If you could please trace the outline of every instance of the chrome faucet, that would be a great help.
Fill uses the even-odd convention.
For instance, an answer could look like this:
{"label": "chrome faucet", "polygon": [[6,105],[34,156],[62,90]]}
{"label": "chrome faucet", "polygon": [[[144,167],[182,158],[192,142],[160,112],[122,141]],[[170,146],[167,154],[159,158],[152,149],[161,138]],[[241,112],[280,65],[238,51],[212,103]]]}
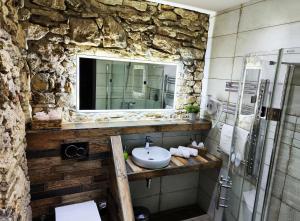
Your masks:
{"label": "chrome faucet", "polygon": [[145,141],[145,148],[148,152],[149,150],[149,148],[151,144],[153,144],[152,140],[150,139],[151,137],[150,136],[146,136]]}

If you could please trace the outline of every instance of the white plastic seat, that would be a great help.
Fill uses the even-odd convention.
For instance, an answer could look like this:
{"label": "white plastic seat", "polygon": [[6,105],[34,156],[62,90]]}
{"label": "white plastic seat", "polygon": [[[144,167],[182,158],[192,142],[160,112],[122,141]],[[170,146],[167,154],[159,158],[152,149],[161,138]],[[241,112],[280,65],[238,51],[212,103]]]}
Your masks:
{"label": "white plastic seat", "polygon": [[92,221],[101,221],[101,217],[100,217],[96,203],[93,201],[88,201],[86,202],[63,206],[55,208],[55,213],[56,221],[85,221],[83,220]]}

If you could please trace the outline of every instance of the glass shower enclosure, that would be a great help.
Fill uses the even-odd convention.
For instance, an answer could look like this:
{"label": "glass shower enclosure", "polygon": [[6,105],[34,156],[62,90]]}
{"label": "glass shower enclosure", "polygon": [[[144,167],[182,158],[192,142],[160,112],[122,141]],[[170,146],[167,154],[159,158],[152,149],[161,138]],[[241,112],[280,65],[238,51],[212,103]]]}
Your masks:
{"label": "glass shower enclosure", "polygon": [[[225,165],[221,172],[219,182],[216,189],[215,199],[211,204],[209,214],[214,221],[277,221],[286,220],[293,221],[300,220],[300,48],[295,48],[257,54],[251,54],[245,58],[245,65],[240,82],[231,82],[227,88],[233,93],[237,93],[235,116],[233,125],[231,149],[228,155],[222,153]],[[242,139],[240,134],[247,134],[246,144],[241,143]]]}

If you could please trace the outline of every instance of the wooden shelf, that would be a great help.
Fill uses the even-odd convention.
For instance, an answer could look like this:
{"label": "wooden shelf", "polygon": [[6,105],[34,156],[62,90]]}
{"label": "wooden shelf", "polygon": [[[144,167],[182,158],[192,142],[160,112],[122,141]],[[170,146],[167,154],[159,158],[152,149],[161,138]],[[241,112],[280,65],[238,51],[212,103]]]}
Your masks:
{"label": "wooden shelf", "polygon": [[82,133],[76,131],[91,131],[94,133],[107,133],[112,136],[123,134],[121,135],[136,133],[164,132],[179,131],[206,131],[211,129],[211,122],[203,119],[201,119],[192,123],[187,120],[156,120],[134,121],[128,122],[124,121],[112,122],[103,122],[97,123],[93,122],[79,123],[63,123],[60,129],[49,129],[31,130],[27,130],[27,133],[32,134],[41,133],[45,134],[50,131],[52,133],[57,132],[72,133]]}
{"label": "wooden shelf", "polygon": [[189,159],[185,159],[180,157],[176,157],[172,156],[170,164],[166,167],[161,169],[151,170],[140,167],[135,164],[132,160],[131,156],[127,159],[126,164],[127,175],[129,180],[136,180],[150,178],[158,177],[162,176],[179,174],[194,171],[215,168],[220,168],[223,162],[218,158],[208,153],[203,155],[199,155],[196,157],[190,157]]}

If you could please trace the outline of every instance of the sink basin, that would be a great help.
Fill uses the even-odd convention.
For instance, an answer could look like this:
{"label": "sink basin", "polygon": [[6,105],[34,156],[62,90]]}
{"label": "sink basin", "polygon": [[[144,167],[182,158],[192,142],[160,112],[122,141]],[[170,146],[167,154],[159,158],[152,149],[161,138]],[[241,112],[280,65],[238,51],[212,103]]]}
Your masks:
{"label": "sink basin", "polygon": [[149,147],[148,152],[144,147],[138,148],[134,148],[132,152],[132,158],[133,162],[139,166],[149,169],[157,169],[162,168],[168,166],[169,163],[171,159],[171,155],[169,151],[163,148],[155,146],[151,146],[153,147]]}

